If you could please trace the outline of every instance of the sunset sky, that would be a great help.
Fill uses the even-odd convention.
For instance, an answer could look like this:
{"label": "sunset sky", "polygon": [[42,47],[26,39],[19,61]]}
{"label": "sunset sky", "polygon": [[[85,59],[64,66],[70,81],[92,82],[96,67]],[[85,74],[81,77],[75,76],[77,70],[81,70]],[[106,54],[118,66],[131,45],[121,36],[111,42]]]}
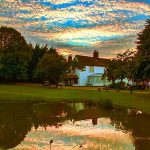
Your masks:
{"label": "sunset sky", "polygon": [[27,42],[36,43],[43,45],[48,44],[48,46],[53,46],[57,48],[60,53],[65,54],[72,54],[91,55],[94,50],[98,50],[101,57],[114,57],[118,53],[120,53],[128,49],[135,49],[136,47],[135,42],[137,37],[137,33],[143,29],[146,19],[150,18],[150,0],[0,0],[0,25],[12,27],[20,31],[25,38]]}

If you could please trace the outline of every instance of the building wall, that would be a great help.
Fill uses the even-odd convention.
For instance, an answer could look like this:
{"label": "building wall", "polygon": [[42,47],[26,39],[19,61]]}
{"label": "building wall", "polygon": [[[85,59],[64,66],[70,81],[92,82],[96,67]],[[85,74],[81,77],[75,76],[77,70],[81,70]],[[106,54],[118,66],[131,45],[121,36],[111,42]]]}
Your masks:
{"label": "building wall", "polygon": [[101,86],[108,85],[109,81],[107,81],[106,77],[105,79],[101,79],[103,78],[99,76],[92,76],[90,77],[88,83],[89,81],[89,85],[94,86]]}
{"label": "building wall", "polygon": [[94,66],[94,72],[90,72],[89,69],[90,71],[89,66],[86,66],[84,71],[78,70],[77,71],[78,77],[79,75],[78,86],[86,86],[88,81],[88,78],[86,78],[90,75],[97,73],[102,73],[103,75],[105,67]]}

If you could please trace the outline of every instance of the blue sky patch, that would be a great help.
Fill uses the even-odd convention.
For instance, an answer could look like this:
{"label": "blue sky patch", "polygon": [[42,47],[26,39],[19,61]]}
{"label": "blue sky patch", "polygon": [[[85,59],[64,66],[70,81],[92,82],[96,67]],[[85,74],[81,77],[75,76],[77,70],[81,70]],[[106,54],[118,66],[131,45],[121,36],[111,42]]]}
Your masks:
{"label": "blue sky patch", "polygon": [[[43,44],[47,43],[52,46],[53,44],[58,50],[71,52],[78,54],[79,52],[87,54],[84,55],[88,55],[95,49],[100,50],[103,57],[114,56],[118,53],[124,50],[129,49],[136,49],[135,42],[137,38],[135,35],[143,29],[147,19],[150,19],[150,0],[114,0],[116,1],[109,0],[105,1],[97,0],[35,0],[18,0],[20,1],[12,0],[10,1],[6,0],[1,1],[2,10],[0,14],[0,18],[1,20],[0,25],[12,27],[20,31],[25,37],[27,41],[30,41],[35,44],[37,42]],[[131,38],[133,40],[127,40]]]}

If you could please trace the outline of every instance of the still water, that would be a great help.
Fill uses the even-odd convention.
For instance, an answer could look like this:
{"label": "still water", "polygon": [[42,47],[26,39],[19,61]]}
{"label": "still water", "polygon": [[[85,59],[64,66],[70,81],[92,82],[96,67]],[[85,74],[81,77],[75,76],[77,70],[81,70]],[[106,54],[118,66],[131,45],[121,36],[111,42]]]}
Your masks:
{"label": "still water", "polygon": [[10,102],[12,103],[0,102],[0,149],[21,150],[150,150],[150,115],[141,114],[131,110],[113,109],[114,110],[102,109],[99,104],[89,102],[81,103],[80,102],[76,103],[73,102],[69,103],[60,103],[30,102],[19,103],[17,102]]}

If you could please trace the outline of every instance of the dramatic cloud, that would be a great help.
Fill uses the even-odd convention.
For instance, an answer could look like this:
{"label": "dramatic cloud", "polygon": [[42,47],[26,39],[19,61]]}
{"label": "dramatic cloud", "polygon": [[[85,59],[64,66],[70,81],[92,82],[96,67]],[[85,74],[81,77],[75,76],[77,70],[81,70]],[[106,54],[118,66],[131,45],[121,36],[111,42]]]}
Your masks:
{"label": "dramatic cloud", "polygon": [[74,55],[79,54],[90,55],[94,49],[99,50],[102,57],[112,57],[119,53],[124,51],[127,49],[136,49],[135,42],[137,35],[137,33],[143,29],[146,19],[150,18],[150,4],[149,0],[145,0],[142,2],[138,0],[60,0],[1,0],[0,25],[6,25],[14,28],[21,32],[25,37],[28,42],[46,44],[46,43],[50,46],[54,46],[58,49],[60,53],[67,54],[73,53]]}

